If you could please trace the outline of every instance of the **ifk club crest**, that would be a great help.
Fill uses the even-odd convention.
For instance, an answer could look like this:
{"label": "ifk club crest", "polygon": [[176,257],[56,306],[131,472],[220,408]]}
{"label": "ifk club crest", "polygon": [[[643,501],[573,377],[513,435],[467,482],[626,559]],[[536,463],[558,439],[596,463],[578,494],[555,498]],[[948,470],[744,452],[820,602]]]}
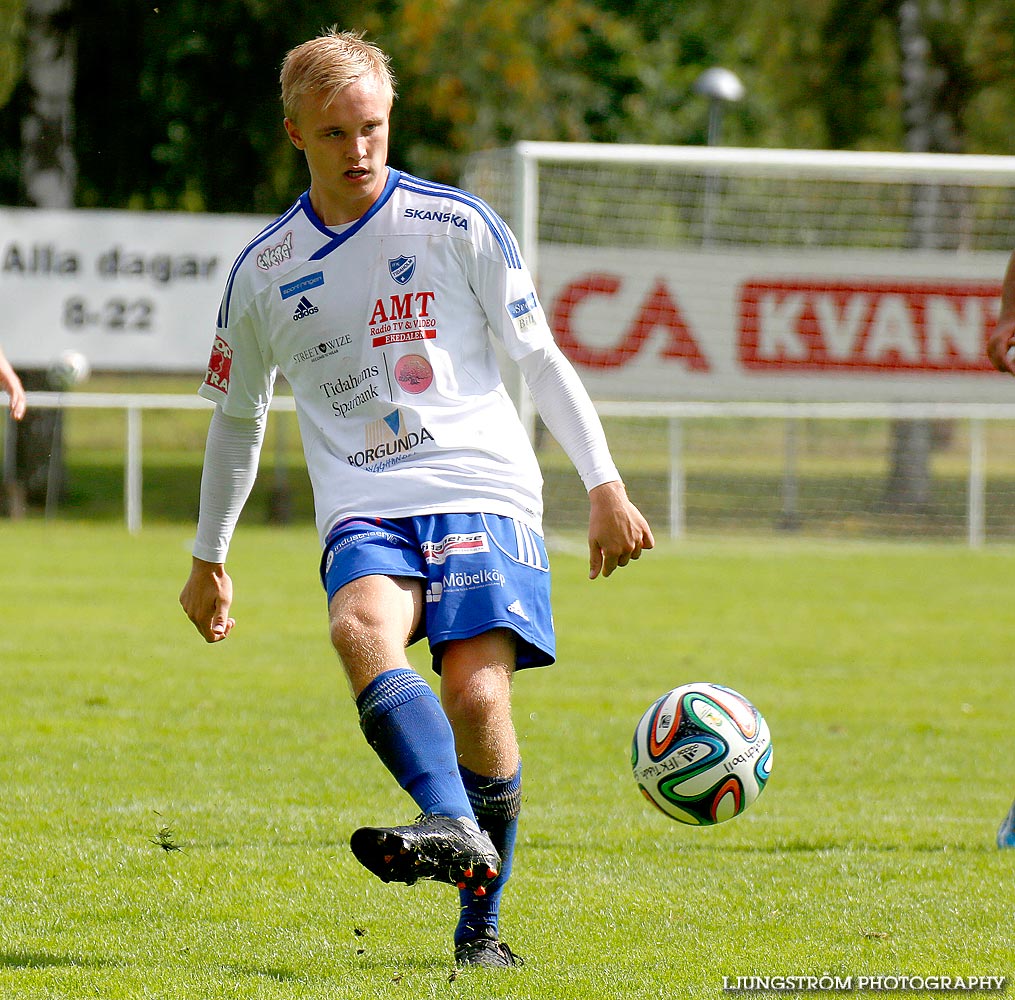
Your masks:
{"label": "ifk club crest", "polygon": [[393,279],[400,284],[405,285],[413,276],[416,264],[416,256],[407,257],[403,255],[393,259],[388,259],[389,271]]}

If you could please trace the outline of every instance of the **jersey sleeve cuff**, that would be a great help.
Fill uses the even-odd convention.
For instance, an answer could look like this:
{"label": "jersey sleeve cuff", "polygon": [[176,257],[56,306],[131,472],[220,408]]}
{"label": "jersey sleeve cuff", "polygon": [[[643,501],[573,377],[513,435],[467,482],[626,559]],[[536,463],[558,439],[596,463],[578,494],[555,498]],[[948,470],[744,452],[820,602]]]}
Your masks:
{"label": "jersey sleeve cuff", "polygon": [[589,492],[598,486],[611,482],[621,482],[622,478],[616,466],[612,464],[586,471],[582,476],[582,480],[587,492]]}

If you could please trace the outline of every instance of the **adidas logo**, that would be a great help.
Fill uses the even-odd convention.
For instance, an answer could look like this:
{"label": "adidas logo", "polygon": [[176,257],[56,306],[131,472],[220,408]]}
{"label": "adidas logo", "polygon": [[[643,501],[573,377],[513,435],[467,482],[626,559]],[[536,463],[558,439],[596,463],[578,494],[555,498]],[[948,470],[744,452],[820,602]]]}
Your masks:
{"label": "adidas logo", "polygon": [[293,314],[293,320],[297,321],[317,313],[320,309],[311,303],[305,295],[301,297]]}
{"label": "adidas logo", "polygon": [[507,611],[521,618],[526,621],[530,620],[523,610],[519,600],[515,599],[507,608]]}

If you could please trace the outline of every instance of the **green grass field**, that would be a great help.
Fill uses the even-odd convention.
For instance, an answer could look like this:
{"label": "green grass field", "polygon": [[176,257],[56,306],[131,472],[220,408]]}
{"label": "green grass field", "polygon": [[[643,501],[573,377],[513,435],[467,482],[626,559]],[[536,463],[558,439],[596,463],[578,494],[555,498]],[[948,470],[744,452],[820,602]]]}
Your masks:
{"label": "green grass field", "polygon": [[[131,538],[118,525],[26,522],[0,524],[0,721],[3,787],[0,803],[0,997],[13,998],[312,998],[657,998],[722,996],[724,975],[1015,975],[1010,905],[1015,853],[996,851],[993,834],[1015,791],[1011,549],[792,541],[701,541],[657,550],[607,581],[588,582],[579,538],[554,554],[559,663],[516,679],[514,702],[527,779],[515,874],[503,907],[503,935],[528,961],[520,971],[453,970],[450,945],[456,899],[446,885],[385,886],[359,867],[347,847],[350,831],[364,823],[408,821],[415,811],[366,747],[327,637],[313,530],[240,526],[231,556],[238,626],[228,642],[208,648],[175,603],[189,564],[188,527],[156,525]],[[691,830],[665,819],[642,800],[629,773],[629,740],[641,711],[664,690],[690,680],[714,680],[740,689],[767,715],[775,746],[772,782],[748,813],[722,827]]]}

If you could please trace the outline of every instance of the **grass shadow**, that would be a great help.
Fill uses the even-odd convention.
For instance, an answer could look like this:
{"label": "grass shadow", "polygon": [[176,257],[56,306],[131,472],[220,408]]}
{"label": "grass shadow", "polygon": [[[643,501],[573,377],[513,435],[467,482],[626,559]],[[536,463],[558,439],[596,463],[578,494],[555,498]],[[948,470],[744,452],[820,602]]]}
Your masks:
{"label": "grass shadow", "polygon": [[290,969],[273,967],[263,968],[239,965],[224,965],[224,969],[233,974],[239,976],[261,978],[284,984],[299,982],[307,985],[309,980],[305,973],[299,973]]}
{"label": "grass shadow", "polygon": [[21,969],[72,968],[105,968],[118,966],[118,962],[105,959],[87,958],[71,955],[57,955],[44,952],[0,952],[0,968]]}

